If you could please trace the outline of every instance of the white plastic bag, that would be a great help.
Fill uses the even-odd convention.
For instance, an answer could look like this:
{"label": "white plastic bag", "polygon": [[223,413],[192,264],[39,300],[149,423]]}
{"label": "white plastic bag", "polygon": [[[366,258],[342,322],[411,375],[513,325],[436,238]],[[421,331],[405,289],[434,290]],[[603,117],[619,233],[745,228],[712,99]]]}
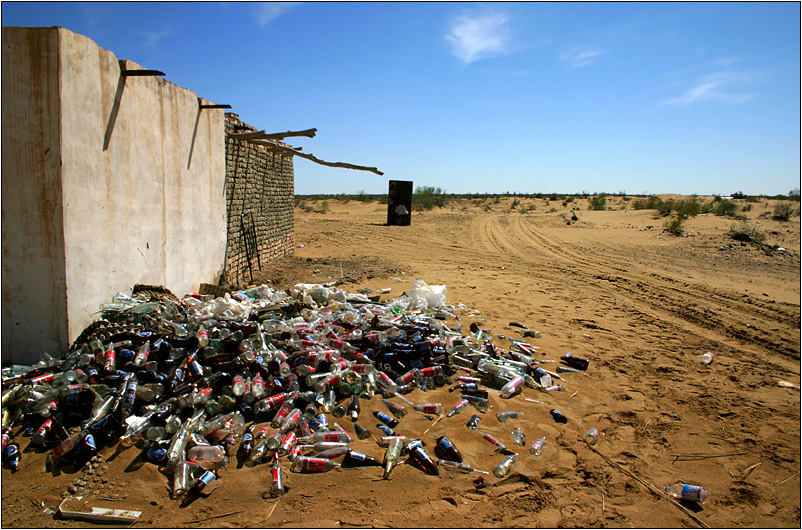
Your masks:
{"label": "white plastic bag", "polygon": [[412,288],[406,293],[412,300],[411,304],[421,308],[421,309],[441,307],[446,305],[447,301],[447,289],[445,285],[428,285],[422,280],[415,280],[412,284]]}

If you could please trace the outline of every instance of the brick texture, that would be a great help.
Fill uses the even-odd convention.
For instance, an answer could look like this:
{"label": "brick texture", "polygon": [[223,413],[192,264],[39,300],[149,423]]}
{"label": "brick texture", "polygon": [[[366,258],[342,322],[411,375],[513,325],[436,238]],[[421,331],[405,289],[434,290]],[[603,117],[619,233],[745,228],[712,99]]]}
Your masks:
{"label": "brick texture", "polygon": [[[294,175],[292,155],[269,150],[249,142],[229,137],[228,133],[250,132],[257,129],[240,121],[236,114],[226,112],[226,165],[227,241],[224,283],[243,285],[251,283],[251,271],[257,272],[259,265],[294,253],[295,243],[293,210],[294,206]],[[250,242],[255,244],[249,250],[246,240],[252,225]]]}

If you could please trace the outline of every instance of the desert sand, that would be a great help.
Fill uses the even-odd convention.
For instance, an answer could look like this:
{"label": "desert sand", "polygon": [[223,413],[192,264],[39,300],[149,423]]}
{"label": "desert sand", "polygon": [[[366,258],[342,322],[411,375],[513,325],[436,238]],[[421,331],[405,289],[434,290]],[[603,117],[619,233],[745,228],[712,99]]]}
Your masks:
{"label": "desert sand", "polygon": [[[508,400],[490,389],[490,411],[481,415],[480,428],[519,453],[509,477],[485,476],[487,487],[474,486],[479,473],[442,472],[433,477],[410,465],[400,465],[386,481],[377,467],[340,469],[321,474],[284,473],[287,494],[276,499],[262,496],[270,487],[269,465],[225,468],[199,499],[183,510],[169,497],[170,481],[154,464],[143,462],[137,449],[101,451],[108,462],[106,493],[93,494],[92,505],[142,511],[134,527],[425,527],[429,528],[552,527],[800,527],[800,219],[797,213],[787,223],[770,219],[774,201],[761,200],[744,213],[766,236],[766,243],[786,249],[774,251],[728,237],[735,220],[705,213],[685,221],[686,237],[673,236],[661,230],[665,221],[653,210],[635,210],[622,197],[608,197],[609,211],[589,211],[587,198],[563,206],[562,202],[518,197],[519,204],[535,206],[526,213],[509,209],[514,198],[461,200],[446,207],[413,212],[411,226],[386,226],[386,205],[329,199],[326,214],[320,201],[296,209],[296,256],[263,267],[254,281],[285,289],[297,282],[320,283],[335,281],[344,290],[392,288],[381,300],[399,297],[415,279],[447,287],[448,304],[465,306],[458,312],[464,330],[472,321],[492,333],[495,346],[505,350],[520,334],[513,321],[540,332],[540,338],[527,338],[543,359],[557,359],[569,351],[590,361],[587,372],[564,374],[563,391],[546,393],[529,388]],[[76,473],[44,471],[47,453],[25,450],[19,473],[2,470],[2,527],[86,527],[95,525],[45,514],[57,508]],[[465,423],[475,411],[470,407],[458,415],[435,422],[413,412],[402,419],[396,431],[424,439],[431,453],[435,438],[446,434],[475,469],[490,471],[504,456]],[[679,481],[706,487],[709,496],[705,505],[685,504],[687,512],[654,492]],[[441,402],[447,412],[460,396],[444,388],[423,393],[419,388],[404,396],[416,403]],[[354,439],[353,449],[381,459],[384,452],[373,439]],[[378,398],[363,401],[361,423],[372,428],[369,413],[386,409]],[[529,454],[526,448],[543,435],[548,440],[540,457]],[[600,430],[599,442],[591,449],[582,440],[591,426]],[[526,434],[526,447],[514,446],[511,431],[517,426]],[[501,424],[494,414],[509,409],[523,414]],[[555,424],[548,412],[555,407],[566,415],[567,424]],[[710,366],[700,361],[706,351],[715,355]],[[352,423],[341,417],[339,423],[353,434]],[[567,225],[572,207],[580,219]]]}

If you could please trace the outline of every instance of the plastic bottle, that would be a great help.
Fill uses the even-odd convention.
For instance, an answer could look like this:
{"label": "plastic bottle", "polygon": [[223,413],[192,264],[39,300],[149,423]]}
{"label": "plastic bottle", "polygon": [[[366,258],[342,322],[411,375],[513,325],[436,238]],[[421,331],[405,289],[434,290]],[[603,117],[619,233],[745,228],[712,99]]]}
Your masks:
{"label": "plastic bottle", "polygon": [[517,453],[506,457],[494,468],[493,473],[496,477],[501,478],[505,477],[509,473],[512,466],[516,460]]}
{"label": "plastic bottle", "polygon": [[591,446],[595,445],[598,439],[599,433],[596,428],[591,428],[586,434],[584,440],[587,445]]}
{"label": "plastic bottle", "polygon": [[405,407],[398,404],[385,398],[382,398],[382,402],[387,406],[392,414],[397,418],[401,418],[405,416],[407,412]]}
{"label": "plastic bottle", "polygon": [[525,446],[525,434],[521,431],[520,427],[516,427],[515,431],[512,431],[513,439],[514,443],[522,447]]}
{"label": "plastic bottle", "polygon": [[461,412],[465,408],[467,407],[470,401],[466,399],[462,399],[455,404],[447,415],[449,418]]}
{"label": "plastic bottle", "polygon": [[507,449],[505,445],[496,439],[496,438],[489,434],[485,434],[484,433],[483,438],[489,442],[495,445],[500,449],[498,450],[505,450]]}
{"label": "plastic bottle", "polygon": [[340,465],[326,458],[305,457],[301,456],[294,461],[291,466],[291,471],[298,473],[320,473],[329,471]]}
{"label": "plastic bottle", "polygon": [[438,414],[438,415],[442,413],[442,403],[426,403],[422,404],[416,404],[412,406],[416,411],[421,412],[425,414]]}
{"label": "plastic bottle", "polygon": [[209,446],[196,445],[187,451],[186,458],[191,461],[196,462],[205,468],[210,469],[219,469],[226,466],[228,460],[226,452],[224,447],[220,445],[207,445]]}
{"label": "plastic bottle", "polygon": [[665,488],[666,493],[675,498],[704,504],[707,498],[707,490],[703,487],[679,482]]}
{"label": "plastic bottle", "polygon": [[511,397],[521,391],[523,385],[524,377],[520,375],[515,377],[503,386],[501,390],[501,398],[507,399]]}
{"label": "plastic bottle", "polygon": [[529,448],[530,453],[536,456],[540,455],[544,447],[546,440],[545,436],[544,436],[534,442]]}
{"label": "plastic bottle", "polygon": [[286,490],[283,481],[282,471],[280,465],[278,456],[277,454],[271,467],[271,474],[272,480],[270,494],[271,497],[277,497],[285,494]]}
{"label": "plastic bottle", "polygon": [[514,411],[503,411],[497,413],[496,416],[499,422],[505,422],[511,418],[516,418],[522,415],[522,413]]}

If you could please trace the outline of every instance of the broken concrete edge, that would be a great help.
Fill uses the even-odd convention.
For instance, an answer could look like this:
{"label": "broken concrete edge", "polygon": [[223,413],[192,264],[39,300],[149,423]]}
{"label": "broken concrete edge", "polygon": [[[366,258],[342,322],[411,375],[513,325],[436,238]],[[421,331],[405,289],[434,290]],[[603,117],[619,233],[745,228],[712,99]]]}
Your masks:
{"label": "broken concrete edge", "polygon": [[91,512],[76,511],[65,508],[65,503],[80,501],[84,498],[80,496],[76,497],[69,497],[63,500],[59,507],[58,512],[63,518],[70,519],[83,519],[104,522],[110,522],[133,523],[141,516],[142,511],[127,510],[96,507],[91,507]]}

